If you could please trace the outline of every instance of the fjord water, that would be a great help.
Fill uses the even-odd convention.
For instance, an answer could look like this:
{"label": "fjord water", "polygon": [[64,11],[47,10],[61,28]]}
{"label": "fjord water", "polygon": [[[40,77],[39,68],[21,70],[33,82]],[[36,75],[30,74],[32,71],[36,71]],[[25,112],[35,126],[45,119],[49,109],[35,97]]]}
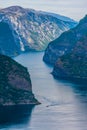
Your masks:
{"label": "fjord water", "polygon": [[[87,130],[87,88],[86,84],[84,85],[80,85],[66,81],[66,82],[62,80],[62,81],[54,79],[52,75],[49,73],[52,71],[52,67],[47,65],[42,61],[43,53],[44,52],[32,52],[30,53],[26,53],[19,56],[14,59],[26,67],[27,67],[30,73],[32,82],[33,89],[33,93],[34,93],[36,97],[42,104],[34,107],[35,108],[29,108],[31,107],[24,106],[24,109],[21,105],[19,108],[10,108],[11,110],[8,111],[8,119],[8,123],[3,123],[3,120],[0,126],[0,129],[5,130]],[[21,112],[22,113],[15,117],[13,116],[17,114]],[[11,120],[9,120],[10,116],[11,118]],[[13,114],[11,112],[12,109]]]}

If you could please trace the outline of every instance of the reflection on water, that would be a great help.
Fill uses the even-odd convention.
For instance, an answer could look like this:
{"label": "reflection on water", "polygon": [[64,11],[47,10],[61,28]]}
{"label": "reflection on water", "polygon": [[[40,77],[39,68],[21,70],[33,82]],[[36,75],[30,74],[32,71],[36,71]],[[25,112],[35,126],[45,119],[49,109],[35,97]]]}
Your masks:
{"label": "reflection on water", "polygon": [[73,89],[75,93],[79,93],[80,95],[87,96],[87,81],[75,80],[71,81],[65,80],[60,79],[62,80],[59,80],[54,77],[52,78],[54,78],[56,82],[61,82],[65,84],[69,83],[68,84],[70,83],[72,88],[73,88]]}
{"label": "reflection on water", "polygon": [[12,125],[17,124],[15,125],[20,124],[27,124],[28,122],[28,125],[31,117],[31,115],[32,111],[34,107],[35,106],[30,105],[32,106],[27,105],[23,106],[25,105],[22,106],[22,105],[18,106],[8,106],[2,107],[1,105],[0,110],[0,129],[6,126]]}
{"label": "reflection on water", "polygon": [[[23,54],[17,57],[16,60],[20,63],[28,68],[31,76],[32,84],[33,88],[33,92],[38,100],[43,104],[34,107],[32,114],[31,114],[30,110],[25,112],[23,112],[22,118],[18,111],[18,116],[15,121],[12,119],[14,123],[10,126],[11,125],[6,125],[4,129],[2,126],[2,130],[47,130],[87,130],[87,85],[85,84],[79,84],[66,81],[62,80],[58,80],[54,79],[52,75],[49,73],[52,71],[52,67],[50,66],[48,66],[42,61],[43,53],[26,53],[28,54]],[[13,117],[11,113],[10,116],[12,116]],[[14,113],[15,115],[15,112],[11,112]],[[28,113],[29,111],[30,113],[30,114]],[[20,116],[21,118],[18,117]]]}

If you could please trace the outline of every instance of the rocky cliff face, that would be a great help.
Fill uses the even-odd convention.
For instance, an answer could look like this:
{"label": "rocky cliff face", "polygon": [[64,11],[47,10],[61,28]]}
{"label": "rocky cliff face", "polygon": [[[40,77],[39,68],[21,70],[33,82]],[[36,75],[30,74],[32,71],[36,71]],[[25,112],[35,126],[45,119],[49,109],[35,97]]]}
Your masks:
{"label": "rocky cliff face", "polygon": [[75,48],[71,51],[72,52],[63,56],[58,60],[57,61],[54,67],[53,74],[54,76],[58,78],[71,79],[77,79],[81,80],[81,79],[85,81],[87,80],[87,34],[85,35],[77,42]]}
{"label": "rocky cliff face", "polygon": [[45,54],[43,58],[44,61],[51,64],[55,64],[56,60],[63,55],[68,53],[72,51],[73,48],[76,44],[81,38],[82,37],[87,34],[87,16],[84,17],[86,18],[83,18],[75,28],[71,29],[70,30],[63,33],[63,35],[62,33],[60,37],[50,43],[47,48],[45,52]]}
{"label": "rocky cliff face", "polygon": [[[73,80],[71,79],[76,79],[80,81],[85,81],[87,83],[86,79],[87,81],[87,16],[85,16],[85,18],[81,20],[79,26],[78,26],[75,28],[80,30],[78,35],[75,36],[79,36],[76,38],[78,38],[75,44],[75,45],[74,49],[73,47],[70,53],[66,53],[66,54],[62,56],[58,59],[57,60],[56,64],[55,64],[53,72],[52,72],[55,77],[60,78],[68,79]],[[80,27],[82,28],[77,28],[81,26],[80,25],[84,25],[82,26]]]}
{"label": "rocky cliff face", "polygon": [[32,92],[32,86],[29,73],[28,74],[27,68],[24,67],[16,62],[10,58],[6,56],[2,55],[0,55],[0,105],[4,105],[2,106],[9,105],[15,105],[32,104],[37,104],[39,103],[35,98]]}
{"label": "rocky cliff face", "polygon": [[72,27],[76,26],[77,23],[72,20],[65,20],[65,21],[59,18],[47,13],[47,14],[43,12],[39,11],[37,11],[30,9],[25,9],[21,7],[17,6],[14,6],[0,10],[0,53],[3,54],[11,56],[14,56],[24,51],[31,51],[29,50],[38,51],[44,50],[47,46],[49,42],[55,39],[63,32],[71,28]]}

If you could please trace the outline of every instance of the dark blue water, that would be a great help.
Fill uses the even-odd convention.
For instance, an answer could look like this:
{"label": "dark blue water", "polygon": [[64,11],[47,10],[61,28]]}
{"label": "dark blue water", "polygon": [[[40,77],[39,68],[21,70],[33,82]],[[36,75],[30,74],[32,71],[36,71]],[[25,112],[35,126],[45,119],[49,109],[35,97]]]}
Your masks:
{"label": "dark blue water", "polygon": [[16,62],[17,61],[28,68],[31,76],[33,91],[36,97],[42,104],[35,107],[30,108],[25,106],[23,109],[23,107],[15,108],[7,108],[12,110],[7,110],[10,117],[8,116],[2,112],[1,111],[4,120],[6,121],[2,121],[0,129],[5,130],[87,130],[87,86],[85,85],[79,85],[74,83],[62,81],[54,79],[52,75],[49,73],[52,71],[52,67],[51,66],[47,66],[42,60],[43,54],[42,52],[38,53],[31,53],[23,54],[15,58]]}

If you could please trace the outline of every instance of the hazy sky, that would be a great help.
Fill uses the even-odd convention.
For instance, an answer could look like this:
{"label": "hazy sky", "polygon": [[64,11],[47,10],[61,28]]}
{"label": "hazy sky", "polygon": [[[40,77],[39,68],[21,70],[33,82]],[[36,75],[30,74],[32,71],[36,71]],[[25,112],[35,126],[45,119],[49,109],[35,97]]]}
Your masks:
{"label": "hazy sky", "polygon": [[0,0],[0,8],[6,7],[14,5],[19,5],[23,7],[32,8],[37,10],[41,10],[45,11],[52,12],[60,14],[71,17],[72,18],[76,20],[78,20],[85,16],[86,13],[87,15],[87,0]]}

